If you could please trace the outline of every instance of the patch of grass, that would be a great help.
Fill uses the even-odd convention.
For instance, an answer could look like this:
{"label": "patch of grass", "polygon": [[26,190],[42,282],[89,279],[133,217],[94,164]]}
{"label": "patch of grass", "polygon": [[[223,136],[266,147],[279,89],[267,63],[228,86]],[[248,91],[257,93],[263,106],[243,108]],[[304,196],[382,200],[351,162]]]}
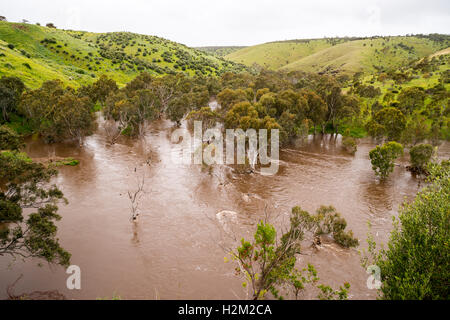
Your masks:
{"label": "patch of grass", "polygon": [[102,110],[102,106],[98,103],[96,103],[93,108],[93,112],[97,112]]}
{"label": "patch of grass", "polygon": [[368,133],[367,132],[364,128],[355,126],[341,126],[338,130],[339,134],[343,135],[348,128],[350,132],[350,137],[357,138],[362,138],[367,137]]}
{"label": "patch of grass", "polygon": [[51,163],[50,165],[54,167],[65,166],[77,166],[80,162],[80,161],[75,159],[71,157],[69,157],[62,160],[56,161]]}

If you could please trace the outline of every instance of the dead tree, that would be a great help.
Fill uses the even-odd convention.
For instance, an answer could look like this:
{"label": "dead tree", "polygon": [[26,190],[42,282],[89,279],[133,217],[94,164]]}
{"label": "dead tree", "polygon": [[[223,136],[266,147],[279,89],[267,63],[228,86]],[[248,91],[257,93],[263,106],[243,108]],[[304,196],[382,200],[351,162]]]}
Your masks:
{"label": "dead tree", "polygon": [[105,121],[104,128],[106,136],[106,141],[107,139],[108,144],[112,145],[116,144],[121,134],[121,128],[119,124],[115,121],[111,119]]}
{"label": "dead tree", "polygon": [[136,221],[140,213],[140,203],[145,193],[144,187],[145,185],[145,175],[142,175],[142,177],[137,179],[137,185],[136,189],[128,191],[128,195],[130,202],[130,207],[132,215],[131,218],[132,221]]}

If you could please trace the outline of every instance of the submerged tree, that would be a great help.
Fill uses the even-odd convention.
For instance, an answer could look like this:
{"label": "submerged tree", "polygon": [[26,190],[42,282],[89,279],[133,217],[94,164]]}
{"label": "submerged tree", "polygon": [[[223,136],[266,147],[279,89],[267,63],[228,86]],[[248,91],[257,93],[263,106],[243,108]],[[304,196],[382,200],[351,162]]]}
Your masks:
{"label": "submerged tree", "polygon": [[433,156],[434,149],[432,145],[428,144],[420,144],[415,146],[410,149],[410,158],[411,168],[416,171],[423,172],[426,170],[426,167],[430,161],[432,156]]}
{"label": "submerged tree", "polygon": [[388,142],[382,146],[378,146],[369,152],[369,156],[371,161],[372,167],[376,175],[380,177],[383,180],[387,178],[389,174],[393,172],[394,168],[394,162],[397,158],[403,154],[403,146],[396,142]]}
{"label": "submerged tree", "polygon": [[34,131],[42,135],[47,142],[56,142],[66,140],[76,140],[81,144],[83,138],[92,133],[95,127],[95,119],[92,102],[89,98],[80,96],[71,88],[64,88],[62,82],[58,80],[44,82],[41,88],[24,93],[19,108],[20,112],[28,119]]}
{"label": "submerged tree", "polygon": [[187,116],[188,124],[192,129],[193,125],[193,121],[201,121],[202,123],[202,128],[204,132],[207,129],[213,128],[216,124],[220,117],[218,113],[214,111],[209,107],[203,107],[202,109],[196,110],[191,111]]}
{"label": "submerged tree", "polygon": [[142,199],[145,194],[145,172],[141,177],[137,177],[136,180],[136,188],[132,190],[128,190],[127,192],[130,203],[131,217],[131,221],[136,221],[138,218],[140,214],[140,206]]}
{"label": "submerged tree", "polygon": [[[344,232],[346,221],[337,213],[333,207],[323,207],[317,211],[316,215],[312,215],[298,207],[293,208],[291,213],[289,230],[283,233],[279,239],[274,226],[266,222],[261,221],[258,225],[252,241],[241,240],[241,245],[230,253],[232,257],[238,264],[237,271],[243,274],[246,280],[243,284],[244,287],[250,286],[252,299],[264,299],[269,291],[276,298],[280,299],[284,298],[280,291],[287,286],[297,298],[307,283],[316,283],[318,279],[314,267],[310,265],[301,271],[296,268],[296,255],[301,253],[301,244],[307,233],[316,236],[333,233],[337,242],[346,247],[357,246],[358,242],[350,232]],[[346,298],[349,285],[347,284],[342,288],[340,297]],[[324,293],[330,287],[324,286]]]}
{"label": "submerged tree", "polygon": [[325,123],[328,110],[328,107],[325,101],[318,95],[313,91],[307,91],[303,93],[306,99],[308,104],[308,117],[314,125],[314,135],[316,132],[316,125],[322,125],[323,132],[324,134],[324,123]]}
{"label": "submerged tree", "polygon": [[95,126],[95,116],[91,111],[92,105],[90,101],[87,97],[79,98],[71,93],[66,93],[58,99],[56,107],[57,109],[53,116],[54,125],[61,128],[62,137],[77,141],[80,146],[83,144],[84,137],[93,133]]}
{"label": "submerged tree", "polygon": [[356,153],[357,149],[357,142],[355,138],[351,137],[349,128],[348,130],[347,128],[345,132],[343,135],[342,140],[342,144],[346,151],[351,154],[353,155]]}

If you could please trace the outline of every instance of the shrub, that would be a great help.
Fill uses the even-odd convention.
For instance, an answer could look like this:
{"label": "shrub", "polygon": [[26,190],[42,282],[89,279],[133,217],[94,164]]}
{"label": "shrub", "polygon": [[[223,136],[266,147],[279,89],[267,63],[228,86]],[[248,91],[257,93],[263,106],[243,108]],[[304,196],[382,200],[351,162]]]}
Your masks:
{"label": "shrub", "polygon": [[20,136],[11,129],[9,127],[2,125],[4,126],[0,126],[0,150],[18,150],[23,144],[21,140]]}
{"label": "shrub", "polygon": [[394,219],[394,227],[387,245],[378,252],[373,237],[369,235],[369,254],[363,257],[362,263],[365,268],[369,265],[377,265],[380,269],[381,280],[382,284],[380,289],[383,299],[398,300],[402,299],[409,300],[444,300],[450,297],[450,288],[448,284],[450,277],[450,252],[448,248],[450,212],[450,203],[449,199],[450,189],[450,162],[444,161],[443,163],[430,166],[430,185],[420,191],[412,203],[406,203],[401,207],[398,219]]}
{"label": "shrub", "polygon": [[396,142],[388,142],[382,146],[378,146],[369,152],[369,156],[371,161],[372,167],[378,177],[379,175],[382,180],[386,179],[389,175],[394,169],[394,162],[399,156],[403,154],[403,146]]}
{"label": "shrub", "polygon": [[430,161],[431,158],[433,154],[433,146],[429,144],[421,144],[414,146],[410,151],[410,162],[412,167],[414,168],[423,170]]}
{"label": "shrub", "polygon": [[350,131],[351,130],[347,129],[344,134],[343,138],[342,143],[347,152],[351,154],[355,154],[357,150],[357,144],[356,139],[350,136]]}

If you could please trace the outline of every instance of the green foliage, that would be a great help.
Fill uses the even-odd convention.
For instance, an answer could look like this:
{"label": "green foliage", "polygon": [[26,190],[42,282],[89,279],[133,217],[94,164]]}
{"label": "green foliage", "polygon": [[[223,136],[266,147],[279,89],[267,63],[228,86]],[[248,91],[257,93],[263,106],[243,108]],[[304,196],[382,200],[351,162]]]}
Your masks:
{"label": "green foliage", "polygon": [[368,131],[371,136],[376,137],[386,136],[389,140],[394,141],[399,140],[402,133],[406,126],[406,118],[401,111],[396,108],[391,107],[387,107],[377,112],[372,120],[368,125]]}
{"label": "green foliage", "polygon": [[350,136],[350,131],[351,130],[347,129],[342,139],[342,143],[347,152],[351,154],[355,154],[357,150],[357,144],[356,139]]}
{"label": "green foliage", "polygon": [[415,146],[410,149],[410,160],[411,164],[414,168],[421,169],[425,169],[427,164],[429,163],[433,154],[434,149],[432,145],[428,144],[420,144]]}
{"label": "green foliage", "polygon": [[380,177],[383,180],[387,178],[389,174],[393,172],[394,168],[394,162],[397,158],[403,154],[403,146],[396,142],[388,142],[382,146],[378,146],[369,152],[369,156],[371,161],[372,167],[376,175]]}
{"label": "green foliage", "polygon": [[244,102],[249,100],[248,99],[247,95],[244,90],[240,89],[232,90],[234,89],[225,88],[227,89],[222,90],[217,96],[217,100],[220,105],[222,109],[222,110],[227,111],[234,105],[240,102]]}
{"label": "green foliage", "polygon": [[347,232],[345,230],[347,226],[347,222],[336,210],[333,206],[322,206],[317,210],[315,215],[311,215],[298,207],[294,207],[292,211],[300,212],[309,229],[313,234],[316,237],[323,235],[327,235],[331,234],[334,238],[335,242],[346,248],[354,247],[358,246],[359,242],[358,239],[354,238],[351,230]]}
{"label": "green foliage", "polygon": [[62,83],[57,80],[44,83],[42,87],[35,90],[25,92],[22,98],[19,106],[19,110],[29,121],[34,131],[42,135],[47,142],[53,142],[62,141],[67,139],[76,140],[81,144],[84,137],[92,133],[95,126],[95,117],[92,112],[93,106],[92,102],[88,97],[78,96],[74,90],[70,88],[63,88]]}
{"label": "green foliage", "polygon": [[449,287],[450,271],[450,252],[448,243],[450,226],[450,168],[449,161],[445,161],[440,164],[434,164],[429,167],[430,175],[429,180],[431,184],[420,191],[413,202],[402,205],[398,219],[394,219],[394,228],[391,234],[387,247],[377,252],[375,242],[369,236],[369,251],[362,259],[363,268],[372,263],[380,267],[382,285],[380,291],[382,298],[396,300],[404,299],[411,300],[448,299],[450,295]]}
{"label": "green foliage", "polygon": [[421,87],[410,87],[405,89],[404,89],[399,93],[398,97],[399,107],[404,114],[409,114],[415,110],[422,108],[424,104],[426,96],[424,89]]}
{"label": "green foliage", "polygon": [[6,122],[10,120],[10,113],[17,112],[17,107],[18,103],[23,91],[24,91],[25,87],[23,83],[19,78],[15,77],[2,77],[0,80],[0,108],[2,111],[2,121]]}
{"label": "green foliage", "polygon": [[[61,191],[55,185],[46,187],[50,179],[56,175],[56,171],[46,168],[41,164],[34,163],[24,154],[13,152],[1,152],[0,157],[0,187],[0,222],[3,226],[0,232],[0,256],[9,255],[15,257],[27,258],[32,257],[40,258],[50,263],[55,263],[67,266],[70,260],[70,254],[60,246],[56,237],[57,228],[54,222],[62,219],[57,213],[57,203],[65,200]],[[23,214],[23,209],[32,209],[36,211],[26,215]]]}
{"label": "green foliage", "polygon": [[180,125],[181,120],[182,120],[186,113],[190,111],[189,108],[190,102],[189,104],[188,96],[184,95],[183,96],[175,98],[169,103],[169,108],[168,106],[167,113],[168,115],[170,120],[177,123],[177,125]]}
{"label": "green foliage", "polygon": [[[296,297],[304,290],[307,284],[315,284],[319,279],[316,271],[311,264],[300,271],[295,267],[297,254],[301,253],[301,243],[305,238],[306,232],[318,236],[322,234],[345,235],[347,240],[339,243],[346,247],[358,245],[358,240],[354,239],[351,232],[345,233],[346,222],[333,207],[322,206],[318,210],[316,215],[312,215],[298,207],[292,209],[290,220],[290,228],[277,240],[277,233],[273,225],[261,221],[258,225],[252,242],[241,239],[241,245],[230,254],[238,264],[237,273],[243,274],[246,279],[242,286],[247,287],[249,283],[253,299],[264,299],[269,291],[276,299],[284,299],[280,291],[287,286]],[[346,291],[339,296],[346,300]],[[327,296],[334,296],[330,292]],[[345,285],[346,290],[350,286]],[[340,238],[336,235],[335,239]]]}
{"label": "green foliage", "polygon": [[225,127],[231,129],[235,129],[239,128],[245,131],[251,128],[256,130],[260,128],[261,124],[261,120],[254,106],[249,102],[241,102],[234,105],[227,113],[225,119]]}
{"label": "green foliage", "polygon": [[217,121],[221,119],[218,113],[214,111],[212,111],[210,107],[204,107],[200,109],[191,111],[188,115],[187,118],[190,127],[193,127],[193,122],[196,121],[201,121],[202,123],[202,129],[204,130],[215,127]]}
{"label": "green foliage", "polygon": [[0,127],[0,150],[18,150],[23,144],[21,137],[8,127],[4,125]]}
{"label": "green foliage", "polygon": [[304,96],[307,102],[308,106],[308,117],[314,125],[314,134],[316,130],[316,125],[323,124],[327,115],[328,107],[325,101],[318,95],[313,91],[309,90],[304,92]]}
{"label": "green foliage", "polygon": [[410,119],[405,129],[402,133],[401,137],[401,141],[406,144],[410,144],[414,145],[422,141],[431,136],[431,129],[426,118],[422,116],[417,115]]}
{"label": "green foliage", "polygon": [[104,106],[107,98],[110,94],[116,92],[118,89],[116,82],[105,75],[103,75],[90,87],[86,88],[87,93],[91,98],[94,103],[100,103],[101,106]]}
{"label": "green foliage", "polygon": [[318,287],[321,291],[319,295],[318,294],[318,299],[323,300],[347,300],[348,298],[348,291],[350,288],[350,284],[348,283],[344,283],[344,287],[340,286],[339,290],[335,290],[333,289],[329,286],[323,285],[319,285]]}

